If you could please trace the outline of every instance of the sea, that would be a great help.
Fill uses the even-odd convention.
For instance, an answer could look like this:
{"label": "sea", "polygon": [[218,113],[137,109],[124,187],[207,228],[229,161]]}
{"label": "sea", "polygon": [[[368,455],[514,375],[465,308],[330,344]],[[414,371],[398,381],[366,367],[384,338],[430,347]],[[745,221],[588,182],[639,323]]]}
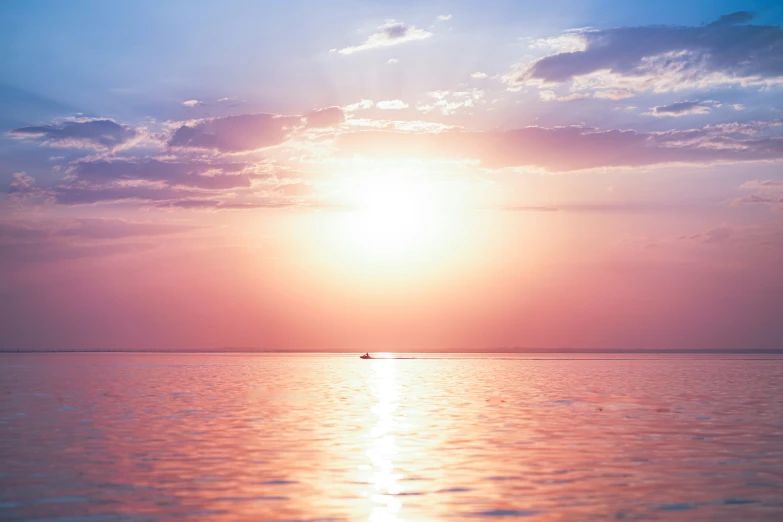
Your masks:
{"label": "sea", "polygon": [[617,521],[646,520],[705,521],[783,521],[783,355],[530,354],[375,354],[379,359],[362,360],[355,354],[0,353],[0,520],[48,522],[108,521],[435,521],[444,520]]}

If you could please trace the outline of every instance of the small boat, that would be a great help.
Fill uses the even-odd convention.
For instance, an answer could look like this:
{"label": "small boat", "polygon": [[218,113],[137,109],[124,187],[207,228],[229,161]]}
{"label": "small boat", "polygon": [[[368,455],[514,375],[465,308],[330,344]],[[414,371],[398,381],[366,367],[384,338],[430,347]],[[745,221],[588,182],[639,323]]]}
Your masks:
{"label": "small boat", "polygon": [[359,357],[362,359],[372,359],[372,357],[367,353]]}

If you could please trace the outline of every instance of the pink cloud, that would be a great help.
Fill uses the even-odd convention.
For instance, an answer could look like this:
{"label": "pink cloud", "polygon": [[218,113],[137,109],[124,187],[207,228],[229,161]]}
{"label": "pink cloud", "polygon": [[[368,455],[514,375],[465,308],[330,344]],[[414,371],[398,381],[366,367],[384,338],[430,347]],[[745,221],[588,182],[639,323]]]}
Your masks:
{"label": "pink cloud", "polygon": [[553,128],[531,127],[506,131],[482,132],[449,131],[429,134],[386,131],[372,131],[349,133],[338,136],[336,143],[340,153],[350,155],[399,157],[405,155],[479,160],[483,165],[493,168],[533,166],[553,171],[579,170],[604,167],[632,167],[673,163],[705,164],[715,162],[733,162],[783,159],[783,138],[776,136],[752,137],[737,132],[749,132],[752,126],[748,125],[746,129],[709,127],[661,133],[648,133],[629,130],[614,130],[602,131],[581,127],[563,127]]}
{"label": "pink cloud", "polygon": [[289,139],[293,132],[302,125],[302,118],[297,116],[280,116],[272,114],[247,114],[202,120],[192,125],[183,125],[174,131],[168,142],[169,147],[174,147],[215,150],[221,152],[237,152],[250,151],[279,145]]}

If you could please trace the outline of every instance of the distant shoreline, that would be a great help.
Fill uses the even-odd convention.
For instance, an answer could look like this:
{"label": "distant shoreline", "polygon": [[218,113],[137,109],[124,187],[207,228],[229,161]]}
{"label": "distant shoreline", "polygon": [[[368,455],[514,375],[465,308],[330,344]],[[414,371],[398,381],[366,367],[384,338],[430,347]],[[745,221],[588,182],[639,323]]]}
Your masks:
{"label": "distant shoreline", "polygon": [[[514,354],[523,355],[546,354],[616,354],[631,355],[635,354],[652,355],[683,354],[699,354],[772,355],[783,354],[783,349],[670,349],[652,350],[648,349],[628,350],[594,349],[535,349],[513,348],[514,349],[468,350],[418,351],[401,350],[395,351],[380,351],[371,353],[418,354],[435,354],[439,355],[462,354],[480,354],[487,355]],[[344,354],[363,353],[368,350],[346,351],[316,350],[268,350],[248,348],[232,348],[218,349],[184,349],[180,350],[140,349],[78,349],[0,350],[0,354],[71,353],[131,353],[186,354],[326,354]]]}

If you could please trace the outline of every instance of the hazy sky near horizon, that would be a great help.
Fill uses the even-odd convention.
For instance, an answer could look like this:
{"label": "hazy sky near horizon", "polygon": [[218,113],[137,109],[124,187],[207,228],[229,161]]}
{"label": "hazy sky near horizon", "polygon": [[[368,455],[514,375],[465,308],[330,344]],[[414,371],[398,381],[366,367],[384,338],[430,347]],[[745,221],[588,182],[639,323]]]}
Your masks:
{"label": "hazy sky near horizon", "polygon": [[783,4],[772,1],[464,1],[117,2],[25,0],[0,3],[0,349],[125,349],[246,347],[356,351],[474,349],[512,346],[627,349],[781,348],[783,330]]}

